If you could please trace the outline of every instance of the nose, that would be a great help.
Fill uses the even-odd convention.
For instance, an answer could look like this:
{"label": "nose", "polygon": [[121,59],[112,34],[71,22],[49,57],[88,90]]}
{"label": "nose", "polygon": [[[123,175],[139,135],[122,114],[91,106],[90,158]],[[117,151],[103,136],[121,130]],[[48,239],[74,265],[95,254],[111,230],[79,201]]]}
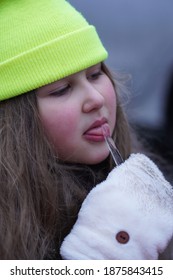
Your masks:
{"label": "nose", "polygon": [[94,110],[99,110],[104,104],[104,98],[101,92],[98,88],[93,86],[90,82],[85,91],[85,97],[83,105],[83,109],[82,107],[84,113],[87,113]]}

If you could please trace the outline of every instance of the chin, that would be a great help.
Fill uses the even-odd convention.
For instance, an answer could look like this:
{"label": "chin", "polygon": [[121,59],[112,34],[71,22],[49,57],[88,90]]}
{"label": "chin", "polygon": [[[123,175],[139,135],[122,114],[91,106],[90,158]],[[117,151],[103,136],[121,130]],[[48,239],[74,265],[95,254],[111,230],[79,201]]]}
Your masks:
{"label": "chin", "polygon": [[84,159],[85,160],[81,161],[81,163],[86,164],[93,165],[98,164],[104,161],[109,155],[109,151],[106,151],[106,153],[100,155],[98,154],[95,156],[92,155],[89,159],[89,157]]}
{"label": "chin", "polygon": [[76,163],[80,164],[95,165],[100,163],[104,161],[109,155],[109,149],[108,151],[107,147],[101,148],[101,147],[98,149],[91,150],[93,149],[84,150],[87,151],[82,154],[80,153],[73,154],[70,158],[69,155],[67,159],[67,157],[62,157],[61,160],[63,160],[65,162]]}

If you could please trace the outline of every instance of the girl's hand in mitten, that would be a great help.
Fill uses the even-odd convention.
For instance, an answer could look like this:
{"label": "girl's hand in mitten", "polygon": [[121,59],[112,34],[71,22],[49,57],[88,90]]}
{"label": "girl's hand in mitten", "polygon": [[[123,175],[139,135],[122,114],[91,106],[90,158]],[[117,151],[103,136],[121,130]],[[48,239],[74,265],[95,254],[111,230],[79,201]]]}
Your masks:
{"label": "girl's hand in mitten", "polygon": [[62,244],[60,253],[64,259],[145,259],[157,259],[159,254],[164,251],[173,234],[173,191],[172,187],[164,178],[162,174],[154,163],[148,158],[141,154],[133,154],[126,161],[112,170],[105,181],[97,185],[88,195],[83,203],[76,222],[71,232],[65,239]]}

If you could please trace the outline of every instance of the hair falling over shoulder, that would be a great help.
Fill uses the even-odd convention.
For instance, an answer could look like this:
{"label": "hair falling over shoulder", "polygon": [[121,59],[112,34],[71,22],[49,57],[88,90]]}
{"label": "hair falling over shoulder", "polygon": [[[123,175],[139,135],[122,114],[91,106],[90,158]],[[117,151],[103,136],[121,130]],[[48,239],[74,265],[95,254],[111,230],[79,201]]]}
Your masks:
{"label": "hair falling over shoulder", "polygon": [[[37,107],[35,93],[29,92],[18,97],[10,99],[6,101],[0,102],[0,206],[0,259],[59,259],[59,247],[64,237],[70,230],[75,221],[82,202],[91,188],[96,184],[105,178],[112,167],[112,163],[110,159],[97,166],[89,166],[68,164],[64,164],[56,157],[50,144],[44,135],[44,132],[40,122]],[[127,122],[120,105],[118,103],[117,113],[116,138],[114,138],[118,147],[124,158],[127,158],[130,152],[130,141]],[[104,64],[103,69],[113,82],[111,75]]]}

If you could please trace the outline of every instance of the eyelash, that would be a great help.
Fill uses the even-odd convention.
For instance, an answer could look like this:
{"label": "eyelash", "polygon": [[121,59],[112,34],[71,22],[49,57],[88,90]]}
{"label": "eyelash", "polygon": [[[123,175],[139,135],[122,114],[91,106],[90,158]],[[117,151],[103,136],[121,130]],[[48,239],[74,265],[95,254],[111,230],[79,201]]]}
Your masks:
{"label": "eyelash", "polygon": [[63,87],[49,94],[52,96],[61,96],[67,93],[68,91],[68,89],[69,91],[71,87],[69,83],[69,85]]}
{"label": "eyelash", "polygon": [[[64,95],[71,89],[71,85],[69,84],[65,86],[59,89],[58,89],[55,91],[49,94],[52,96],[59,96],[59,97]],[[97,72],[93,73],[89,75],[88,75],[87,79],[92,80],[92,81],[96,80],[103,74],[101,70],[100,70]]]}
{"label": "eyelash", "polygon": [[96,80],[102,75],[102,71],[100,69],[98,72],[93,73],[87,77],[89,78],[87,79]]}

